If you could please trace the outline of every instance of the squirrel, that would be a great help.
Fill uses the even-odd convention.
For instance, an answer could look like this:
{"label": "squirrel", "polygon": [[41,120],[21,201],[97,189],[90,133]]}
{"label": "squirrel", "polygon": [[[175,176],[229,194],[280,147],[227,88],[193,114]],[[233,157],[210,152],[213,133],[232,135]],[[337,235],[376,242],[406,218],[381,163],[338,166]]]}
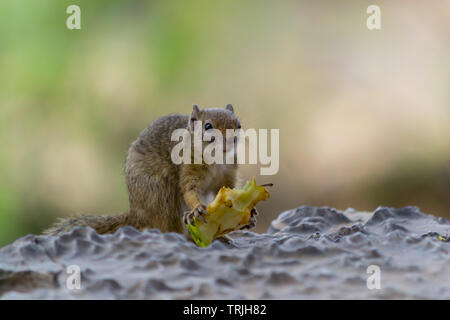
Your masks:
{"label": "squirrel", "polygon": [[[171,135],[174,130],[182,128],[187,129],[193,142],[194,127],[195,121],[202,121],[202,136],[210,127],[220,130],[225,138],[226,129],[241,129],[241,124],[234,112],[233,106],[229,104],[224,108],[209,108],[201,109],[194,104],[190,115],[170,114],[159,118],[142,131],[135,141],[130,146],[126,160],[125,173],[129,199],[129,211],[118,215],[99,215],[95,216],[83,215],[76,217],[61,219],[43,233],[50,235],[58,235],[69,231],[78,226],[88,226],[94,229],[98,234],[113,233],[122,226],[131,226],[141,231],[147,228],[157,228],[164,232],[175,232],[183,234],[192,241],[186,225],[192,222],[194,217],[202,219],[208,214],[206,210],[207,204],[213,200],[219,189],[223,186],[231,188],[236,187],[238,165],[236,161],[232,164],[206,164],[203,160],[200,164],[190,163],[174,164],[171,158],[171,152],[177,141],[171,141]],[[254,207],[251,213],[250,223],[242,228],[249,228],[255,227],[257,211]],[[223,148],[224,156],[230,142],[225,139]],[[233,137],[235,144],[237,137]]]}

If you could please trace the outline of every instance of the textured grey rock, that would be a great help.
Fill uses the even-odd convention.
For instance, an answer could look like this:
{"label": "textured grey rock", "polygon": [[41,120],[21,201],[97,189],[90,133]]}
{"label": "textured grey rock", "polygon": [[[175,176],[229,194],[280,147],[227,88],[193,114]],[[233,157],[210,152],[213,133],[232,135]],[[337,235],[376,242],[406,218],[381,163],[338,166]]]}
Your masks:
{"label": "textured grey rock", "polygon": [[[112,235],[99,235],[89,228],[79,228],[60,236],[25,236],[0,250],[0,294],[3,299],[348,299],[381,298],[385,299],[422,298],[450,299],[450,243],[445,237],[449,234],[450,224],[447,220],[422,213],[415,207],[396,209],[380,207],[373,212],[359,212],[349,209],[344,212],[328,208],[301,207],[281,213],[272,223],[266,235],[244,231],[231,233],[235,245],[231,246],[215,241],[209,248],[199,248],[174,232],[165,234],[155,229],[140,232],[125,226]],[[71,265],[78,265],[81,270],[81,290],[70,290],[66,287],[67,269]],[[378,265],[381,270],[381,290],[369,290],[366,285],[368,265]]]}

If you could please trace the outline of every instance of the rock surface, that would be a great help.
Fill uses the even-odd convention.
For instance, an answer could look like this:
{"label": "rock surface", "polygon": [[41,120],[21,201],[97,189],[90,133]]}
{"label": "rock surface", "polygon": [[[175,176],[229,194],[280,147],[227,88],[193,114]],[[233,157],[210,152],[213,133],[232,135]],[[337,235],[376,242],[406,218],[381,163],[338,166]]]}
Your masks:
{"label": "rock surface", "polygon": [[[240,230],[229,235],[234,239],[233,247],[216,241],[208,248],[199,248],[184,239],[182,235],[171,233],[164,234],[155,229],[139,232],[130,227],[122,227],[113,235],[99,235],[89,228],[79,228],[60,236],[25,236],[0,250],[0,298],[5,299],[381,299],[427,298],[450,299],[450,243],[448,239],[450,224],[447,220],[422,213],[415,207],[396,209],[381,207],[373,212],[357,212],[351,209],[342,212],[328,208],[301,207],[280,214],[272,223],[266,235]],[[81,289],[67,289],[68,276],[67,268],[75,264],[81,269]],[[373,275],[366,272],[370,265],[379,266],[381,274],[381,289],[368,290],[367,279]]]}

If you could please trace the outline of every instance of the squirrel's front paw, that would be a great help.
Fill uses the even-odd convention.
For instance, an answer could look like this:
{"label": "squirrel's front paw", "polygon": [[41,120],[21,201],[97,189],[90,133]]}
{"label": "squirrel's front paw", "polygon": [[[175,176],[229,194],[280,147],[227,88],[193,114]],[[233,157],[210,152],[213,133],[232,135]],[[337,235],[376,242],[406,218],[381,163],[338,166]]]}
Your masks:
{"label": "squirrel's front paw", "polygon": [[185,212],[184,217],[184,222],[186,225],[189,224],[193,224],[194,222],[194,217],[204,222],[205,223],[207,222],[204,216],[208,215],[208,213],[206,209],[206,206],[202,205],[197,206],[197,207],[190,211]]}
{"label": "squirrel's front paw", "polygon": [[253,208],[250,213],[250,217],[249,224],[242,227],[241,230],[247,229],[251,229],[255,227],[256,225],[257,220],[256,217],[259,213],[258,212],[256,209],[257,208]]}

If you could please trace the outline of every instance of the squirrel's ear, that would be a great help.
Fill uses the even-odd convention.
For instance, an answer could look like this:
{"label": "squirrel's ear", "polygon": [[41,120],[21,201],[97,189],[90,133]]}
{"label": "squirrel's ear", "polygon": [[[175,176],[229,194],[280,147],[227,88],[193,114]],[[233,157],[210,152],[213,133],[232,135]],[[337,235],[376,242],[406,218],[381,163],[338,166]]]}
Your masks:
{"label": "squirrel's ear", "polygon": [[234,109],[232,105],[233,104],[227,104],[226,107],[226,109],[232,112],[233,113],[234,113]]}
{"label": "squirrel's ear", "polygon": [[191,114],[191,118],[194,118],[198,119],[200,111],[200,110],[197,104],[193,104],[193,109]]}
{"label": "squirrel's ear", "polygon": [[200,114],[200,110],[198,106],[199,105],[193,104],[193,109],[191,114],[189,118],[189,125],[192,130],[194,129],[194,122],[198,120],[199,120]]}

